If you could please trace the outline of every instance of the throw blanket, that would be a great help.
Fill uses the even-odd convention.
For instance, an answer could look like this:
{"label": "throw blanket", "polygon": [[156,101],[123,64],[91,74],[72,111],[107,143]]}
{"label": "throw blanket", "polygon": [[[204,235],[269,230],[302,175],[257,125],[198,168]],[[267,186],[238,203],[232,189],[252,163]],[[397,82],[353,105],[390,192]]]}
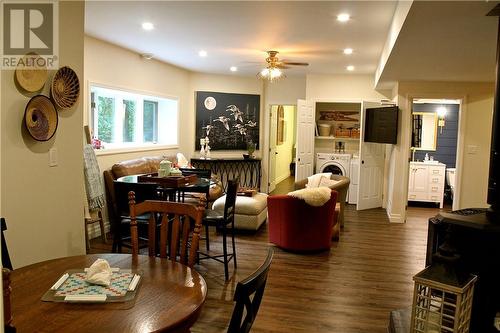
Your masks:
{"label": "throw blanket", "polygon": [[320,186],[321,179],[324,177],[328,178],[329,180],[332,174],[333,173],[319,173],[308,177],[308,182],[306,185],[307,188],[315,188]]}
{"label": "throw blanket", "polygon": [[304,200],[308,204],[312,206],[318,207],[324,205],[330,199],[331,195],[331,189],[324,187],[319,187],[315,188],[307,188],[291,192],[286,195],[290,196]]}
{"label": "throw blanket", "polygon": [[95,153],[91,144],[84,145],[84,170],[85,184],[89,209],[92,210],[103,208],[105,204],[105,196],[103,182],[98,165]]}

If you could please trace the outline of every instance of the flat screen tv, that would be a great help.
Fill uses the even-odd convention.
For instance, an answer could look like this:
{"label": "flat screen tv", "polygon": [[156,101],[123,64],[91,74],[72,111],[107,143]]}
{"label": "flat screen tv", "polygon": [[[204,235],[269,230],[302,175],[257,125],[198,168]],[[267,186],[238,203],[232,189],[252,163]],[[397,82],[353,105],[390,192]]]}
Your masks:
{"label": "flat screen tv", "polygon": [[368,142],[390,144],[397,144],[398,112],[399,110],[397,106],[391,106],[389,107],[367,108],[365,114],[364,141]]}

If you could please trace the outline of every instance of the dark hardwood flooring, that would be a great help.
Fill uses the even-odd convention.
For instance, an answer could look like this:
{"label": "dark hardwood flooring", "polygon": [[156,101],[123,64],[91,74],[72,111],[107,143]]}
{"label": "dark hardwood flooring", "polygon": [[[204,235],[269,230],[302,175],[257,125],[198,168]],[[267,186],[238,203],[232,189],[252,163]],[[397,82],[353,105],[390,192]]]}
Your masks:
{"label": "dark hardwood flooring", "polygon": [[[276,248],[262,304],[251,332],[329,332],[348,333],[353,332],[386,333],[390,310],[411,306],[413,286],[412,276],[424,267],[427,226],[427,219],[439,211],[431,208],[409,208],[407,224],[390,224],[383,209],[356,211],[354,205],[347,205],[345,227],[341,233],[340,241],[333,244],[331,251],[313,254],[294,254]],[[233,309],[233,296],[236,283],[251,273],[264,261],[269,245],[267,223],[257,233],[241,233],[237,235],[237,251],[238,269],[234,272],[230,264],[232,278],[225,284],[222,264],[209,260],[202,261],[201,265],[195,267],[204,277],[208,286],[208,296],[201,315],[191,332],[225,332]],[[110,252],[110,245],[103,245],[98,238],[91,242],[91,253]],[[216,249],[221,243],[221,237],[213,231],[211,242]],[[279,188],[285,193],[289,190],[284,186]]]}

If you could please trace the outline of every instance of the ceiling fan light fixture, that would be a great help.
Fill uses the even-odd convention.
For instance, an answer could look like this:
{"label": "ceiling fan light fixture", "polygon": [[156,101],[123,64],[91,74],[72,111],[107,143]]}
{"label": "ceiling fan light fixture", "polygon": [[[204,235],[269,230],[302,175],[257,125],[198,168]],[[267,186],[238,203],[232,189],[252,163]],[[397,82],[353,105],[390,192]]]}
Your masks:
{"label": "ceiling fan light fixture", "polygon": [[271,68],[270,70],[270,74],[271,80],[278,78],[282,76],[282,71],[278,68]]}
{"label": "ceiling fan light fixture", "polygon": [[277,80],[285,77],[285,76],[282,71],[278,68],[274,66],[268,66],[260,71],[257,76],[261,79],[266,80],[272,83],[273,82]]}

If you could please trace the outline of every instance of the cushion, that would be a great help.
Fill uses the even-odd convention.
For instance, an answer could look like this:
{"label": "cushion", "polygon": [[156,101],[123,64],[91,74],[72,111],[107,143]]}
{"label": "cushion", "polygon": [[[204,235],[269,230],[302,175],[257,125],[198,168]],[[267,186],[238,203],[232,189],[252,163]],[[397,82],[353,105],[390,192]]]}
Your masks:
{"label": "cushion", "polygon": [[[263,193],[257,193],[251,197],[241,196],[237,196],[236,201],[236,205],[235,214],[252,215],[257,215],[261,213],[267,206],[267,194]],[[226,196],[224,195],[215,201],[212,207],[213,210],[224,211],[225,200]]]}
{"label": "cushion", "polygon": [[332,174],[333,173],[320,173],[307,177],[308,181],[306,185],[306,187],[311,188],[315,188],[319,186],[321,178],[324,177],[330,178]]}
{"label": "cushion", "polygon": [[329,187],[329,188],[336,185],[338,183],[342,181],[338,180],[334,180],[329,178],[331,177],[322,176],[319,183],[318,187]]}

